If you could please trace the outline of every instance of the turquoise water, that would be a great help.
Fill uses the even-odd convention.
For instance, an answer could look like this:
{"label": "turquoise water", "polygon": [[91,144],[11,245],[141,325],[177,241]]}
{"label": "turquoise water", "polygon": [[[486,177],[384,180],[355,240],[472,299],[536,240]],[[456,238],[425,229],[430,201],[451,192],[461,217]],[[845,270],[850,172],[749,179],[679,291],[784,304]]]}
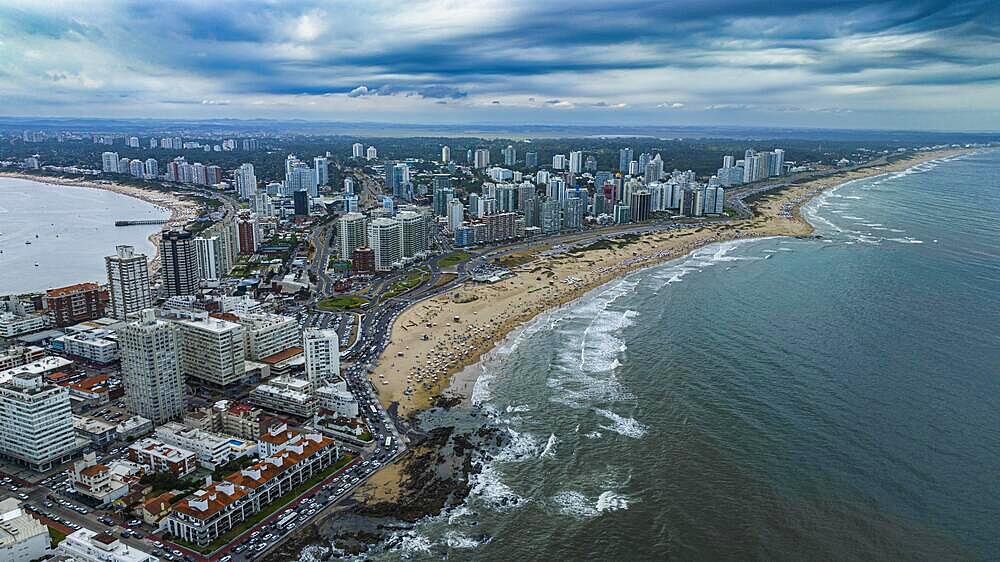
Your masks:
{"label": "turquoise water", "polygon": [[113,192],[81,187],[60,186],[0,176],[0,291],[0,295],[43,290],[87,281],[106,282],[104,257],[115,253],[115,246],[121,244],[132,245],[152,259],[156,249],[147,238],[160,229],[158,225],[114,227],[115,220],[148,220],[169,218],[169,211],[158,206]]}
{"label": "turquoise water", "polygon": [[475,398],[514,439],[473,483],[474,491],[465,505],[400,533],[394,545],[377,556],[384,559],[520,560],[585,559],[620,560],[986,560],[1000,557],[1000,174],[1000,152],[987,152],[847,184],[811,203],[806,211],[823,240],[771,239],[711,246],[679,261],[648,269],[598,289],[576,303],[533,321],[489,357]]}

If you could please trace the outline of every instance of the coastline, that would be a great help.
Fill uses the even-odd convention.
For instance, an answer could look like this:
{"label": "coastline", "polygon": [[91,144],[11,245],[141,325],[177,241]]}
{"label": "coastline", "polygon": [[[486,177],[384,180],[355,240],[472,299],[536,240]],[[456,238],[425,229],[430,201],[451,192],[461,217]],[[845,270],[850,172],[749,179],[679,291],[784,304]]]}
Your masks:
{"label": "coastline", "polygon": [[[679,258],[711,243],[785,236],[811,237],[815,228],[800,216],[802,207],[822,192],[848,182],[904,170],[932,160],[954,156],[968,150],[956,149],[917,154],[893,163],[833,174],[764,194],[752,201],[753,216],[724,223],[697,225],[685,230],[646,234],[590,249],[565,251],[553,254],[533,249],[532,255],[514,256],[519,264],[510,266],[515,275],[492,285],[463,285],[441,295],[414,304],[399,315],[392,326],[391,340],[370,378],[385,406],[396,402],[398,418],[411,420],[432,406],[460,401],[467,404],[483,370],[480,361],[530,320],[554,310],[632,272]],[[379,497],[384,501],[405,496],[406,488],[391,475],[379,479]]]}
{"label": "coastline", "polygon": [[49,176],[39,176],[15,172],[0,172],[0,177],[7,177],[51,185],[60,186],[80,187],[108,191],[143,201],[149,204],[163,208],[170,212],[170,216],[160,230],[150,235],[148,239],[155,249],[155,255],[149,259],[150,274],[155,274],[160,270],[159,249],[160,232],[163,228],[181,226],[200,215],[200,206],[196,203],[186,200],[172,192],[164,192],[111,182],[106,183],[88,179],[79,179]]}

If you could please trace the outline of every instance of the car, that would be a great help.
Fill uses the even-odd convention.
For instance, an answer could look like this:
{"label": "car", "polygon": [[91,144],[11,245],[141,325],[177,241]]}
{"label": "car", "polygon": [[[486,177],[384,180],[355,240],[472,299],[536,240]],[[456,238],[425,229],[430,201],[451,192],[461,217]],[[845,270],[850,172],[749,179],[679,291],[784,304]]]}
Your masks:
{"label": "car", "polygon": [[228,562],[233,559],[232,558],[230,555],[223,556],[225,557],[220,558],[218,562]]}
{"label": "car", "polygon": [[183,553],[178,550],[175,549],[171,551],[171,554],[178,557],[183,557]]}
{"label": "car", "polygon": [[159,541],[155,541],[154,540],[153,545],[158,548],[163,548],[163,543]]}

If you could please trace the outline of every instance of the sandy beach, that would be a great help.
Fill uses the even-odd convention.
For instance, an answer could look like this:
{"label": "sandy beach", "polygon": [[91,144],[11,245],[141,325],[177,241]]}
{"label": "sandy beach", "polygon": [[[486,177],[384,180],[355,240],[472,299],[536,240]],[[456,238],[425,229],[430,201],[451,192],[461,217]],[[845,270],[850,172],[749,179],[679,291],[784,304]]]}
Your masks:
{"label": "sandy beach", "polygon": [[[110,191],[140,200],[167,209],[170,213],[170,217],[163,228],[174,227],[180,227],[201,214],[201,206],[194,201],[182,197],[174,193],[142,188],[134,186],[88,179],[81,179],[41,176],[12,172],[0,172],[0,176],[15,178],[53,185],[70,186],[80,187]],[[159,259],[159,230],[149,236],[150,242],[157,248],[156,253],[150,261],[151,274],[157,272],[160,266]]]}
{"label": "sandy beach", "polygon": [[[431,406],[449,387],[452,377],[492,349],[512,330],[541,313],[569,302],[599,286],[635,270],[678,258],[708,244],[732,240],[779,236],[809,236],[814,228],[799,217],[799,208],[820,192],[848,181],[906,169],[925,161],[957,154],[960,150],[919,153],[899,162],[831,175],[786,188],[782,191],[762,196],[753,203],[754,216],[749,219],[710,223],[667,232],[646,234],[561,253],[547,253],[544,248],[510,256],[519,264],[511,267],[514,275],[494,284],[465,284],[453,290],[415,304],[400,315],[393,324],[390,343],[370,378],[384,404],[398,403],[398,413],[405,418]],[[467,394],[476,375],[474,369],[451,386],[451,392]]]}

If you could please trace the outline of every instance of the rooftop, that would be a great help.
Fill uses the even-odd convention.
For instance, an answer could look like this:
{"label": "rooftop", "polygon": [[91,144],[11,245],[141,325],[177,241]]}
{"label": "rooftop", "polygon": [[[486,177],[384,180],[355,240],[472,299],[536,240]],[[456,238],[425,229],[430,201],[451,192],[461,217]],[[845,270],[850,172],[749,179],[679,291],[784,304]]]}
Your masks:
{"label": "rooftop", "polygon": [[55,288],[47,290],[47,296],[52,297],[57,297],[64,296],[80,292],[98,290],[99,286],[95,283],[87,282],[67,286],[59,288]]}

